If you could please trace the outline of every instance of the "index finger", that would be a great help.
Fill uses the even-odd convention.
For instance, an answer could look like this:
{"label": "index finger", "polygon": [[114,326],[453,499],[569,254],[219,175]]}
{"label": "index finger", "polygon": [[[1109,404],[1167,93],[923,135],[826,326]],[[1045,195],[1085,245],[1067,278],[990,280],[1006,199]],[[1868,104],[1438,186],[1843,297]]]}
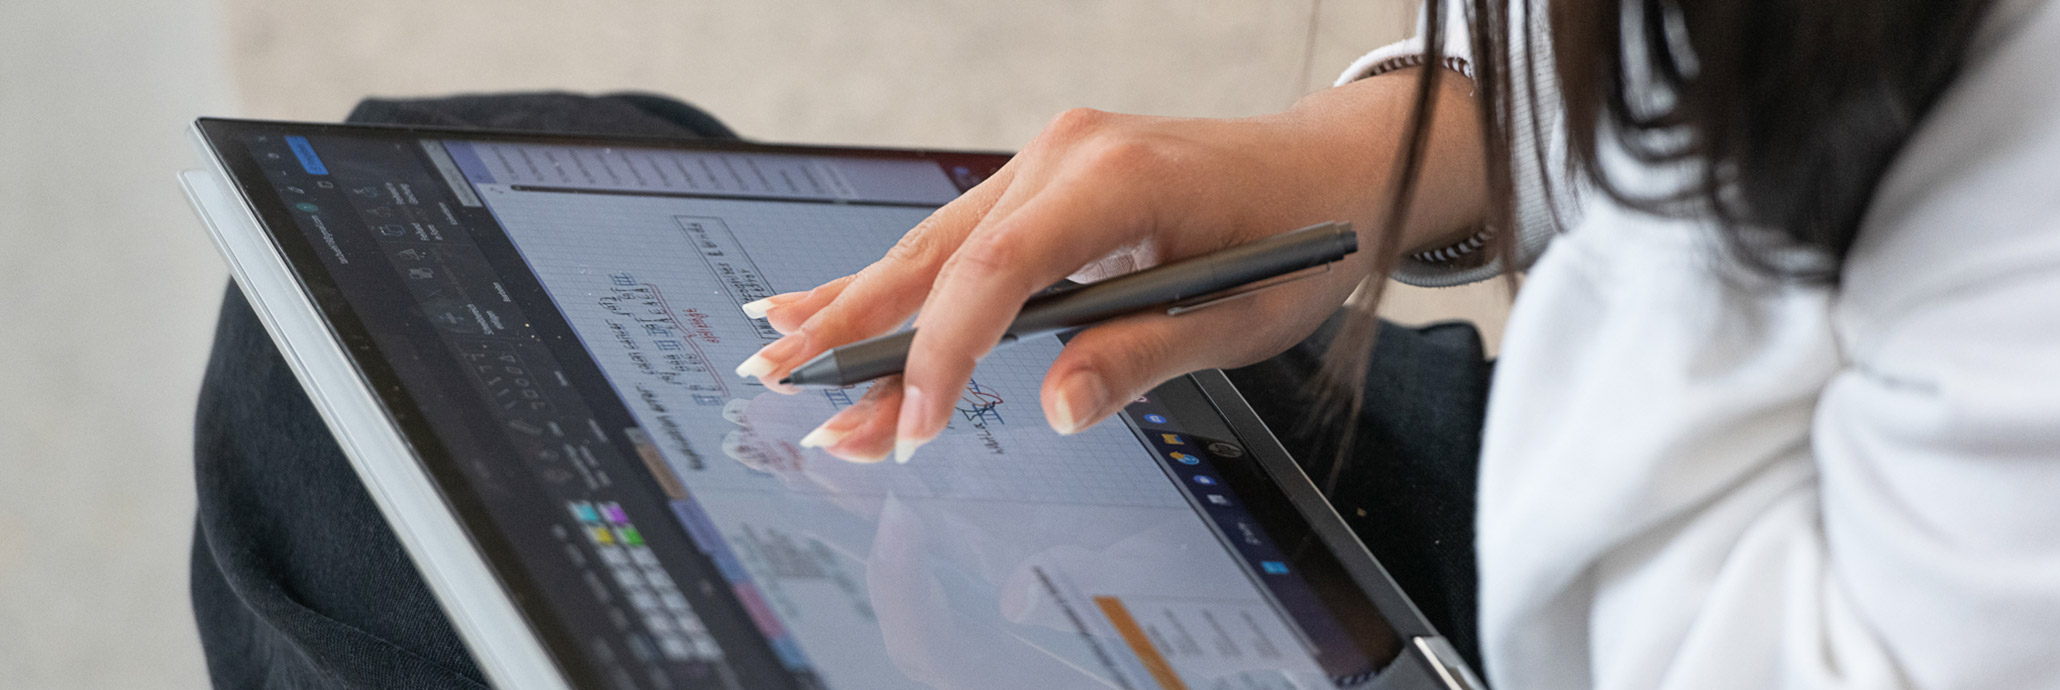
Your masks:
{"label": "index finger", "polygon": [[978,359],[994,347],[1018,313],[1023,302],[1040,289],[1143,235],[1151,226],[1142,199],[1110,189],[1106,180],[1075,176],[1051,185],[1005,217],[983,223],[942,267],[918,316],[904,375],[904,397],[896,430],[896,460],[905,462],[914,449],[934,438],[947,424],[959,391],[969,381]]}
{"label": "index finger", "polygon": [[736,370],[740,376],[754,376],[770,385],[801,364],[832,347],[878,335],[893,329],[915,312],[943,263],[1000,199],[1014,177],[1012,169],[1005,165],[1001,171],[936,211],[903,236],[886,255],[855,274],[815,289],[802,299],[775,307],[767,315],[792,326],[783,336],[750,357]]}

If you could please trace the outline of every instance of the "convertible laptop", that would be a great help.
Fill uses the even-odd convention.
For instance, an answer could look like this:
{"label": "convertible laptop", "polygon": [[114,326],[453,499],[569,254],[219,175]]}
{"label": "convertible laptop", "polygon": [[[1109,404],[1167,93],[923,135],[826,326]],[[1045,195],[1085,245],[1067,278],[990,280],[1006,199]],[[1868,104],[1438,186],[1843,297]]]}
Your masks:
{"label": "convertible laptop", "polygon": [[1184,376],[1135,401],[1120,417],[1072,437],[1049,432],[1035,402],[1041,376],[1062,345],[1050,337],[990,354],[961,395],[952,427],[910,464],[850,464],[795,444],[807,430],[864,392],[857,388],[779,395],[727,372],[777,334],[738,305],[820,283],[865,267],[926,215],[999,168],[1005,155],[203,119],[192,128],[208,165],[182,179],[239,282],[481,667],[498,688],[1307,690],[1317,688],[1479,688],[1479,682],[1387,577],[1219,371]]}

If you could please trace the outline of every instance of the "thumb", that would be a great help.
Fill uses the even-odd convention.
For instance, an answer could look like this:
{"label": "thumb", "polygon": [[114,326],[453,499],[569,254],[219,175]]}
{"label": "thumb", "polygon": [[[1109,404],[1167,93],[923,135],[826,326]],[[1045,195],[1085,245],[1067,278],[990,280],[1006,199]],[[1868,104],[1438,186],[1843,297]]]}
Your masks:
{"label": "thumb", "polygon": [[1271,347],[1275,339],[1251,332],[1260,315],[1249,313],[1250,303],[1236,307],[1227,305],[1176,317],[1159,314],[1137,315],[1098,326],[1076,334],[1053,363],[1041,390],[1044,413],[1053,430],[1067,436],[1095,425],[1165,381],[1202,368],[1233,366],[1260,360],[1294,341],[1288,340],[1280,347]]}

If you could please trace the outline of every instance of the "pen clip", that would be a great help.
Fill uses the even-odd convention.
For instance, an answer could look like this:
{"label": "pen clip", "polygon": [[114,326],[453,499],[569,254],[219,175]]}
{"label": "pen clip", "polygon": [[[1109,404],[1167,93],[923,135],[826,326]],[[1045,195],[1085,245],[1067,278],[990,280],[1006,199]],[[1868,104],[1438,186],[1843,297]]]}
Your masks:
{"label": "pen clip", "polygon": [[1248,297],[1268,289],[1329,273],[1334,262],[1288,273],[1230,289],[1200,296],[1172,304],[1164,312],[1169,316],[1176,316],[1241,298]]}

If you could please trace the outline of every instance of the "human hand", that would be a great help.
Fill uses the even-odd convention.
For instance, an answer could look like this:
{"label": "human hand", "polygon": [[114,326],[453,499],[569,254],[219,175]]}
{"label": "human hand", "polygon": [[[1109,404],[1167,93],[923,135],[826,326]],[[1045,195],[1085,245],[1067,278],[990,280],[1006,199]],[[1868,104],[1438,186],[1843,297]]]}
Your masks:
{"label": "human hand", "polygon": [[[1408,112],[1407,79],[1377,78],[1312,95],[1282,114],[1232,120],[1143,117],[1077,110],[1061,115],[1001,170],[912,229],[885,257],[852,276],[755,304],[784,336],[738,367],[778,391],[777,379],[831,347],[889,332],[914,313],[918,329],[903,376],[877,382],[867,404],[844,410],[803,441],[847,459],[878,461],[890,450],[901,460],[942,431],[979,358],[995,345],[1027,297],[1064,277],[1089,282],[1329,220],[1350,220],[1361,231],[1361,248],[1413,249],[1463,231],[1477,220],[1481,182],[1477,139],[1465,103],[1439,108],[1449,115],[1434,121],[1422,193],[1396,237],[1384,237],[1385,191]],[[1151,312],[1119,319],[1078,333],[1051,366],[1040,395],[1051,428],[1065,435],[1091,426],[1159,383],[1191,370],[1244,365],[1281,351],[1307,335],[1341,303],[1371,266],[1375,251],[1362,251],[1328,274],[1178,317]]]}

